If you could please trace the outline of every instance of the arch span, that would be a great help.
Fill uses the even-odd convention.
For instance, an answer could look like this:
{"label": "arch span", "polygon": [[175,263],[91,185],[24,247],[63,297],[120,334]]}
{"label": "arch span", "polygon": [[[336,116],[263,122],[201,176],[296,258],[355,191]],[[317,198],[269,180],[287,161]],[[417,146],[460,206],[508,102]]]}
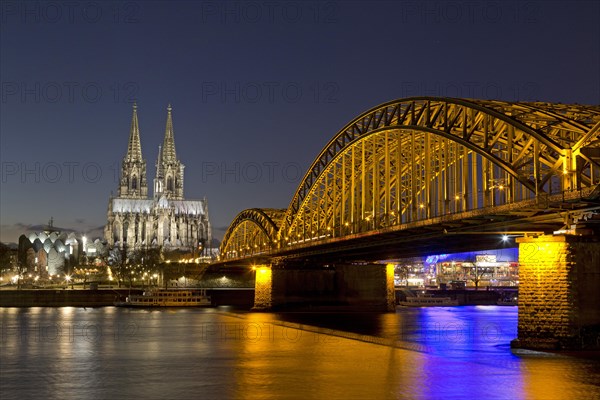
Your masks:
{"label": "arch span", "polygon": [[264,209],[252,208],[240,212],[234,219],[226,232],[220,247],[221,259],[231,259],[258,254],[273,249],[277,243],[277,232],[279,228],[279,224],[286,210],[284,209]]}
{"label": "arch span", "polygon": [[325,146],[308,169],[286,210],[249,209],[239,214],[228,229],[221,247],[221,257],[237,258],[316,240],[355,234],[478,209],[506,205],[600,185],[600,106],[567,105],[538,102],[528,103],[431,97],[413,97],[384,103],[363,113],[344,126]]}
{"label": "arch span", "polygon": [[600,107],[541,103],[515,103],[498,101],[420,97],[397,100],[383,104],[363,113],[340,130],[324,148],[308,170],[291,201],[279,231],[279,237],[283,245],[366,231],[446,214],[515,202],[549,194],[579,189],[597,184],[600,179],[598,153],[588,150],[599,147]]}

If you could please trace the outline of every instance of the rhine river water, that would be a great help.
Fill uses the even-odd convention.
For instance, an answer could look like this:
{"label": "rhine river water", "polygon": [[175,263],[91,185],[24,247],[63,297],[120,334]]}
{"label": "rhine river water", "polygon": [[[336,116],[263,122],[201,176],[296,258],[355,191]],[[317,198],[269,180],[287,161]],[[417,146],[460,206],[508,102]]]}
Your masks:
{"label": "rhine river water", "polygon": [[517,307],[473,306],[444,308],[400,308],[394,313],[381,314],[353,313],[263,313],[235,312],[229,308],[144,310],[109,307],[97,308],[1,308],[0,395],[1,400],[17,399],[330,399],[600,399],[600,361],[589,354],[577,357],[537,352],[512,352],[508,344],[516,335]]}

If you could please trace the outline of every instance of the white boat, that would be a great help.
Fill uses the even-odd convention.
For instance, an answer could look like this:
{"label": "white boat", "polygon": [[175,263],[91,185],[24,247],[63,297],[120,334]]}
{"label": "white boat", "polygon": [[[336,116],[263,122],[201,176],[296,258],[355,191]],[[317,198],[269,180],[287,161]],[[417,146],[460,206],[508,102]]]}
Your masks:
{"label": "white boat", "polygon": [[406,300],[398,303],[402,306],[415,307],[449,306],[455,306],[459,305],[458,300],[447,297],[435,297],[431,294],[418,294],[420,295],[406,297]]}
{"label": "white boat", "polygon": [[206,295],[206,289],[182,290],[176,290],[156,289],[143,292],[143,294],[130,295],[126,297],[125,301],[115,303],[116,306],[129,307],[188,307],[211,306],[211,297]]}

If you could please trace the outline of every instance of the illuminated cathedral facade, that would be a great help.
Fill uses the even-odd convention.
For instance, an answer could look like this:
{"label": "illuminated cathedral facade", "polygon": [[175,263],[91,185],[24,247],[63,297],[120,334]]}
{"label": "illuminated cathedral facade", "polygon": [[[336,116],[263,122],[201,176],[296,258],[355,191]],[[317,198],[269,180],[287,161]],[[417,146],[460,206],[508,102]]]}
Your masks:
{"label": "illuminated cathedral facade", "polygon": [[159,147],[152,196],[149,196],[146,168],[146,161],[142,155],[137,109],[134,103],[127,152],[122,163],[120,180],[117,196],[110,198],[104,235],[109,245],[134,249],[158,247],[168,250],[192,250],[209,245],[211,240],[211,230],[206,199],[200,200],[184,200],[184,166],[176,156],[171,105],[167,109],[167,119],[163,145]]}

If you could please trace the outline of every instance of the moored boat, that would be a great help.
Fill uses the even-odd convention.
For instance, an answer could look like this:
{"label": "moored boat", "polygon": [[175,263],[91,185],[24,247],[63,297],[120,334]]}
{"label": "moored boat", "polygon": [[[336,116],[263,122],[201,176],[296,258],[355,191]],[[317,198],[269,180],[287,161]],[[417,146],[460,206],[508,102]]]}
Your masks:
{"label": "moored boat", "polygon": [[419,295],[410,297],[407,297],[405,301],[401,301],[398,303],[402,306],[415,307],[448,306],[455,306],[459,305],[458,300],[447,297],[436,297],[430,294],[421,294]]}
{"label": "moored boat", "polygon": [[206,289],[180,290],[155,289],[146,291],[142,294],[128,295],[124,301],[119,301],[115,302],[115,306],[128,307],[193,307],[208,306],[212,305],[210,296],[207,296]]}
{"label": "moored boat", "polygon": [[502,306],[516,306],[518,305],[518,301],[517,297],[512,297],[514,298],[502,298],[497,301],[496,304]]}

